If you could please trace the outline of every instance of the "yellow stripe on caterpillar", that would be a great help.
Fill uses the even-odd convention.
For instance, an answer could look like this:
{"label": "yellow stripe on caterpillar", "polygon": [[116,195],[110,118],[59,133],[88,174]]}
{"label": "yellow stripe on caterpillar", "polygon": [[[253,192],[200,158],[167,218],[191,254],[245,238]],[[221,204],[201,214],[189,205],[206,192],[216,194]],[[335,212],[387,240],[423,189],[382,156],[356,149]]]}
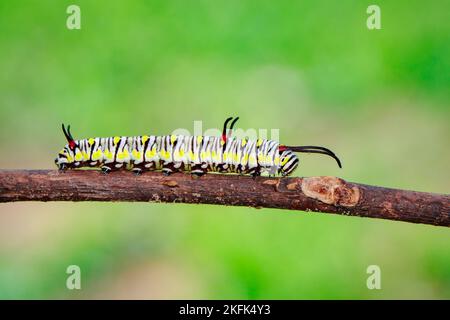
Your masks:
{"label": "yellow stripe on caterpillar", "polygon": [[81,152],[77,151],[75,155],[75,160],[77,161],[81,161],[83,158],[83,156]]}
{"label": "yellow stripe on caterpillar", "polygon": [[263,141],[262,139],[258,139],[257,142],[257,147],[261,146],[261,145]]}
{"label": "yellow stripe on caterpillar", "polygon": [[102,153],[101,149],[98,149],[97,151],[92,154],[92,160],[94,161],[98,160],[102,157]]}

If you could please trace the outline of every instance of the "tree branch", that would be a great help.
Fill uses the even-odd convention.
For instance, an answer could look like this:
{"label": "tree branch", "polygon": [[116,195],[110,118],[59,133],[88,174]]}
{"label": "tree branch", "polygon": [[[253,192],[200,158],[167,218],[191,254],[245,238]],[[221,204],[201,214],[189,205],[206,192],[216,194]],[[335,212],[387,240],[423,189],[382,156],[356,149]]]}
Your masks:
{"label": "tree branch", "polygon": [[149,172],[136,177],[130,172],[114,172],[105,176],[98,171],[70,171],[62,173],[49,170],[0,170],[0,202],[25,201],[130,201],[208,204],[240,206],[248,206],[258,208],[273,208],[320,212],[386,219],[450,227],[450,195],[438,194],[392,189],[347,182],[335,177],[281,178],[273,178],[259,177],[255,179],[243,176],[210,174],[199,178],[193,178],[189,175],[180,173],[165,177],[161,173]]}

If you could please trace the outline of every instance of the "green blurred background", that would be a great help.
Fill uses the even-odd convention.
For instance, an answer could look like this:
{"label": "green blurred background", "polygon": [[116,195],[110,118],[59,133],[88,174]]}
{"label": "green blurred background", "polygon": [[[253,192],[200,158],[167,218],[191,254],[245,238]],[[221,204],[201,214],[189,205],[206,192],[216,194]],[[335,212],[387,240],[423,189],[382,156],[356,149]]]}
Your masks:
{"label": "green blurred background", "polygon": [[[226,116],[239,115],[241,128],[280,129],[280,140],[287,144],[312,144],[329,146],[339,154],[345,167],[341,170],[328,158],[304,154],[297,176],[337,175],[349,181],[448,194],[450,190],[450,109],[450,2],[446,1],[271,1],[23,1],[1,0],[0,11],[0,168],[54,168],[53,159],[65,142],[59,124],[70,123],[75,137],[153,134],[167,134],[178,128],[192,129],[194,120],[202,120],[204,128],[219,128]],[[13,203],[0,205],[0,298],[253,298],[257,299],[450,298],[450,232],[445,228],[323,214],[200,205],[124,203]],[[82,267],[82,290],[66,290],[66,267],[73,264]],[[375,3],[381,7],[382,29],[369,31],[366,26],[366,6]],[[382,290],[366,289],[366,267],[373,264],[381,266]],[[81,9],[81,30],[66,29],[66,7],[77,3]]]}

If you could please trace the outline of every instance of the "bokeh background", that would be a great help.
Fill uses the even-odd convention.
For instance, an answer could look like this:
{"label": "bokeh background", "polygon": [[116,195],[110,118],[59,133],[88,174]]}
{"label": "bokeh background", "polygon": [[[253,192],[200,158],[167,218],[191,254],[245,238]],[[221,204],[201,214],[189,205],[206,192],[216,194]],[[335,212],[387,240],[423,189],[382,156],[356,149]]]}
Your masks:
{"label": "bokeh background", "polygon": [[[70,122],[75,137],[169,133],[178,128],[192,129],[194,120],[202,120],[205,128],[220,128],[225,117],[239,115],[241,128],[280,129],[280,140],[287,144],[312,144],[328,146],[337,152],[344,164],[342,171],[327,157],[304,155],[297,176],[337,175],[349,181],[422,191],[449,193],[450,189],[450,105],[450,1],[319,1],[204,1],[44,1],[0,1],[0,168],[54,169],[53,159],[65,141],[59,125]],[[323,214],[200,205],[122,203],[13,203],[0,205],[0,298],[178,298],[295,299],[450,298],[450,232],[445,228]],[[73,264],[82,267],[82,290],[66,290],[66,267]],[[381,7],[382,29],[370,31],[366,26],[366,6],[375,3]],[[373,263],[380,266],[382,273],[382,290],[368,290],[366,268]],[[81,30],[66,29],[66,7],[77,3],[81,9]]]}

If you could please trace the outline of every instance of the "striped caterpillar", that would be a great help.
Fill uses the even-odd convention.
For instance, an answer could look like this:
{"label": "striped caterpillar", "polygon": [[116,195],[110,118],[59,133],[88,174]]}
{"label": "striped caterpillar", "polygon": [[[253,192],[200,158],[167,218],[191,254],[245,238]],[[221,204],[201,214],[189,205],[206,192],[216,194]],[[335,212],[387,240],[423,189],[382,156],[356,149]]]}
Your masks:
{"label": "striped caterpillar", "polygon": [[222,135],[218,137],[212,136],[185,136],[179,135],[153,136],[149,135],[130,137],[121,136],[75,140],[70,131],[70,125],[66,128],[62,125],[63,132],[68,142],[54,160],[60,171],[85,167],[100,167],[104,173],[121,169],[127,169],[139,174],[145,171],[161,171],[166,175],[179,171],[186,171],[196,176],[200,176],[208,172],[225,173],[232,173],[258,176],[265,172],[272,175],[288,176],[295,170],[299,162],[296,152],[325,154],[335,159],[341,168],[341,162],[334,153],[326,148],[314,146],[290,146],[280,145],[277,141],[261,139],[256,140],[240,139],[230,136],[238,117],[232,121],[229,129],[227,129],[228,123],[234,118],[227,118],[224,124]]}

